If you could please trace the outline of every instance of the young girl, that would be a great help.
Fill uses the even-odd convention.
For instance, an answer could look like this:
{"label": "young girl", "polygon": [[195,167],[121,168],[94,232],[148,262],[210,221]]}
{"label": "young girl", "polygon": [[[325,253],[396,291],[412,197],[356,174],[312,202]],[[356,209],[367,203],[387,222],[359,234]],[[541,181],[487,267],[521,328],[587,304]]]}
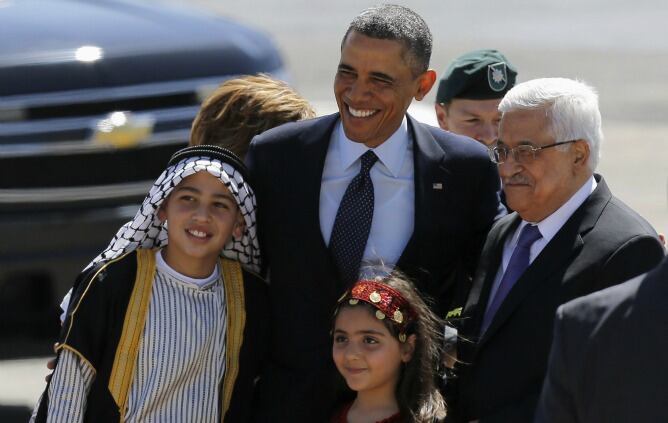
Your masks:
{"label": "young girl", "polygon": [[371,422],[394,423],[417,423],[441,421],[446,415],[445,403],[435,384],[435,375],[441,355],[442,338],[441,331],[443,324],[428,307],[410,283],[398,276],[391,276],[385,279],[360,280],[339,300],[335,313],[333,336],[333,358],[338,370],[345,380],[349,388],[356,392],[356,398],[351,402],[343,405],[334,416],[332,423],[366,423]]}

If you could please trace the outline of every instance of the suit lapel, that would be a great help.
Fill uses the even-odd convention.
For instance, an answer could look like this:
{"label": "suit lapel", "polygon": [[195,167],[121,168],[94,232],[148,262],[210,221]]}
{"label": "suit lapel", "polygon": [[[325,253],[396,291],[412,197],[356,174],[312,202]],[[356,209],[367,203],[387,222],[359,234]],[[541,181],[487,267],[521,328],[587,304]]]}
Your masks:
{"label": "suit lapel", "polygon": [[597,183],[596,189],[576,212],[574,216],[581,212],[579,231],[579,233],[583,235],[590,231],[596,224],[606,206],[612,198],[612,195],[605,181],[601,175],[595,174],[594,176]]}
{"label": "suit lapel", "polygon": [[482,252],[480,260],[464,310],[463,314],[467,319],[464,324],[464,333],[468,336],[472,336],[477,337],[484,313],[487,306],[492,285],[494,281],[501,262],[504,242],[513,232],[521,220],[516,213],[503,218],[491,229]]}
{"label": "suit lapel", "polygon": [[[316,240],[316,244],[308,248],[310,259],[317,263],[327,263],[328,268],[322,271],[332,275],[338,275],[327,246],[322,236],[319,217],[320,211],[320,194],[323,169],[332,133],[340,115],[337,113],[323,117],[319,123],[310,131],[301,131],[298,141],[301,146],[299,150],[302,158],[299,162],[301,178],[301,183],[295,184],[294,189],[302,188],[302,192],[299,197],[304,199],[304,209],[302,215],[306,222],[304,231],[311,236],[303,238]],[[337,288],[337,292],[342,290]]]}
{"label": "suit lapel", "polygon": [[584,244],[583,236],[594,227],[604,208],[611,198],[611,194],[602,178],[596,174],[598,185],[594,191],[567,221],[555,236],[546,246],[526,271],[515,284],[495,315],[488,329],[479,342],[479,346],[483,345],[504,323],[527,296],[535,290],[543,290],[552,284],[564,282],[556,279],[551,279],[551,275],[560,274],[559,269],[563,269],[569,266],[573,258],[582,248]]}
{"label": "suit lapel", "polygon": [[512,314],[512,313],[531,292],[537,289],[545,288],[549,284],[560,281],[550,280],[551,274],[557,274],[559,269],[568,266],[569,260],[583,247],[583,241],[574,225],[567,225],[559,231],[517,281],[497,311],[489,327],[480,340],[480,345],[484,344]]}
{"label": "suit lapel", "polygon": [[445,154],[437,147],[437,143],[429,131],[421,124],[416,121],[410,116],[406,114],[411,132],[413,145],[415,199],[414,214],[414,228],[413,233],[402,254],[397,264],[399,268],[409,268],[411,263],[419,263],[420,247],[425,244],[421,241],[431,229],[431,224],[437,218],[433,215],[436,211],[444,209],[441,203],[446,201],[447,195],[434,195],[437,188],[440,194],[447,189],[446,181],[449,171],[441,165]]}

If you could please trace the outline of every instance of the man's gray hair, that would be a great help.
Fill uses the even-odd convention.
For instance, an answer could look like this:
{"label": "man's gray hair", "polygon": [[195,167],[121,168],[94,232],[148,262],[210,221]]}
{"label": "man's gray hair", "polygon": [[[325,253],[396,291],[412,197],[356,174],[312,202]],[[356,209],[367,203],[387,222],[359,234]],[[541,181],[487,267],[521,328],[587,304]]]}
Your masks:
{"label": "man's gray hair", "polygon": [[[596,170],[600,157],[600,148],[603,138],[601,119],[598,103],[598,96],[594,88],[580,81],[564,78],[544,78],[532,80],[516,85],[505,95],[498,108],[503,113],[519,109],[544,109],[549,122],[549,130],[557,142],[582,139],[588,143],[590,148],[590,155],[588,165],[591,171]],[[559,146],[558,148],[567,148],[570,146]]]}
{"label": "man's gray hair", "polygon": [[342,41],[342,48],[351,30],[371,38],[398,41],[405,46],[407,54],[406,61],[410,65],[415,76],[419,75],[428,69],[432,50],[432,34],[423,18],[407,7],[390,4],[383,4],[366,9],[351,21]]}

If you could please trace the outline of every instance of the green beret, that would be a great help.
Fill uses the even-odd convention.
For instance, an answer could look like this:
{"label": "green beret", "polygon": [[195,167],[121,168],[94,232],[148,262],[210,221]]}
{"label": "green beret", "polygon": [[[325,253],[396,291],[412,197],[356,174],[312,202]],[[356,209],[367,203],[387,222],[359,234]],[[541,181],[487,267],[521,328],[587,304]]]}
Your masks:
{"label": "green beret", "polygon": [[502,98],[515,84],[517,72],[513,65],[497,50],[486,49],[473,51],[460,56],[451,63],[440,81],[436,98],[436,103],[446,103],[455,98],[480,100]]}

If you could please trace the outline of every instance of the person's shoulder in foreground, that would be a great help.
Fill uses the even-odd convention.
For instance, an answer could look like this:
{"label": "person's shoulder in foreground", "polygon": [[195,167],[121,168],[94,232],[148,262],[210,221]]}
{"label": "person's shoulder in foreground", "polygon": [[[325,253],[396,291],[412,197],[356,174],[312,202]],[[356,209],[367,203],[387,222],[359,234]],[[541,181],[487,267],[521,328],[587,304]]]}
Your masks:
{"label": "person's shoulder in foreground", "polygon": [[665,330],[668,325],[668,258],[654,270],[624,283],[566,303],[558,309],[555,324],[555,335],[550,358],[550,362],[535,420],[538,423],[663,421],[665,417],[665,400],[668,396],[668,365],[663,355],[668,346]]}

